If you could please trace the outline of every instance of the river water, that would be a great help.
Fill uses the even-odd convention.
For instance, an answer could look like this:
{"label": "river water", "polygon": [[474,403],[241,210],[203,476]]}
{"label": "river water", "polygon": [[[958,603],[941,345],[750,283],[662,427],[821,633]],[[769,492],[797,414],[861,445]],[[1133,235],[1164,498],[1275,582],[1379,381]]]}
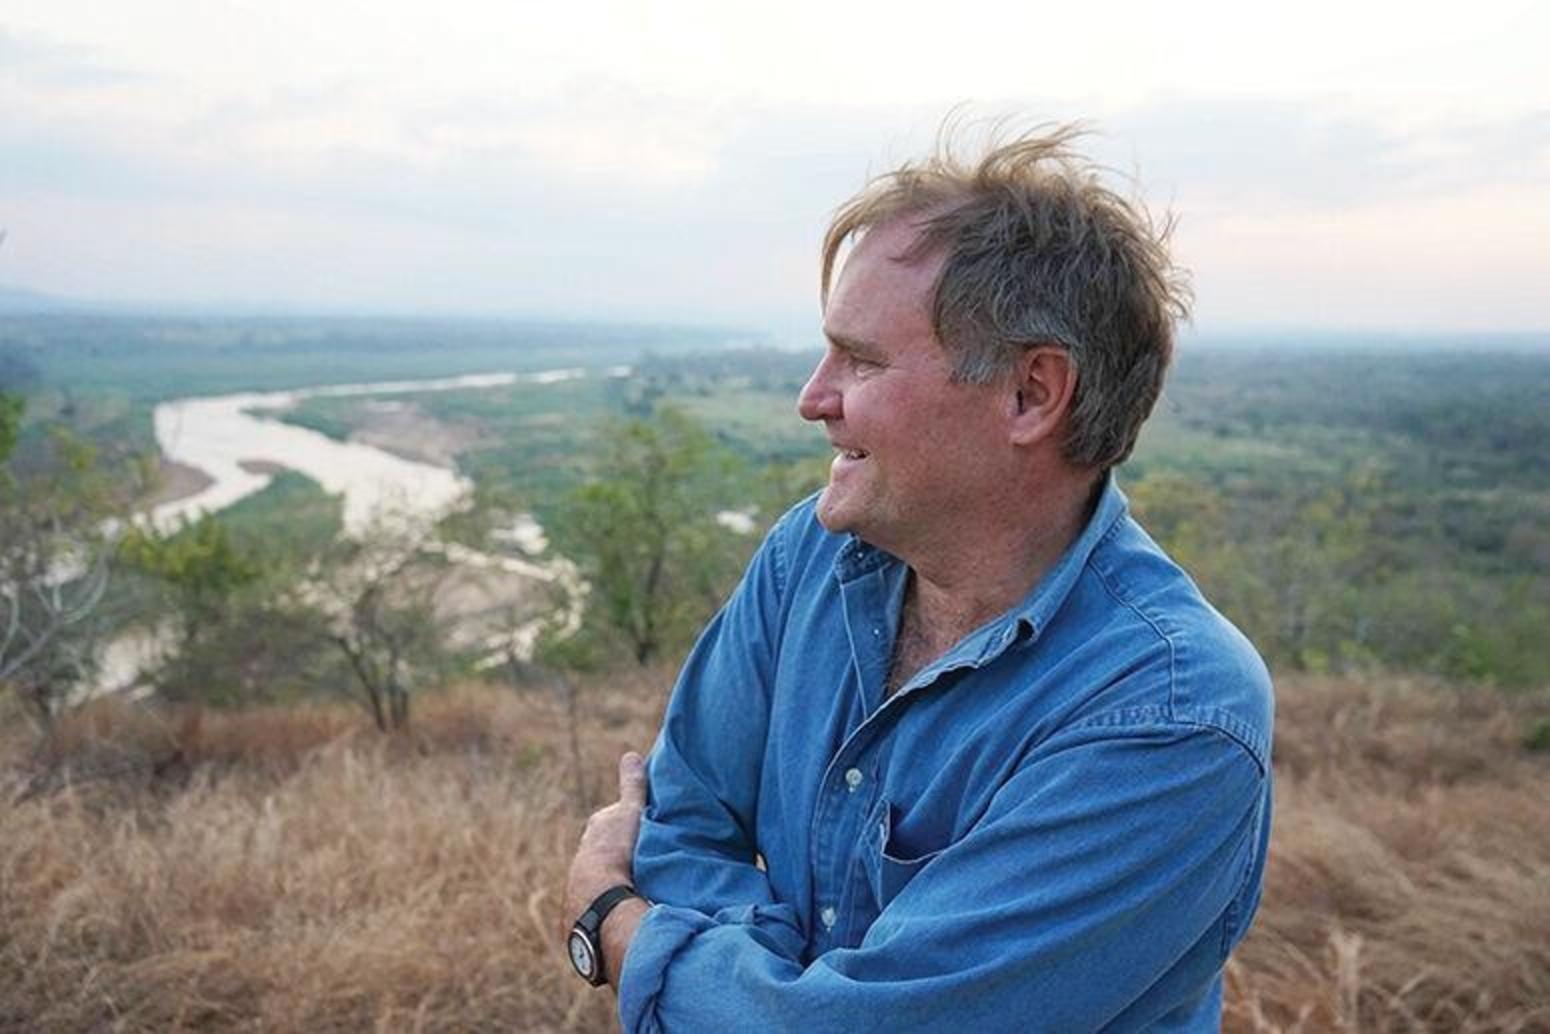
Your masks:
{"label": "river water", "polygon": [[[363,383],[174,399],[156,406],[153,417],[156,441],[165,459],[201,470],[211,482],[192,494],[161,504],[142,516],[163,532],[173,531],[184,521],[223,510],[265,488],[274,477],[254,465],[271,464],[297,471],[317,482],[327,493],[341,495],[343,532],[356,537],[379,525],[424,530],[469,500],[473,483],[453,469],[403,458],[364,443],[339,441],[313,430],[282,422],[273,416],[310,397],[372,396],[499,387],[522,383],[551,384],[586,376],[585,369],[562,369],[531,373],[491,373],[422,380]],[[565,614],[538,619],[481,639],[495,660],[510,655],[530,657],[541,627],[556,618],[563,635],[579,626],[586,589],[569,559],[551,555],[540,561],[485,554],[456,544],[430,544],[459,567],[497,571],[534,581],[559,583],[571,605]],[[100,659],[97,693],[133,687],[170,644],[164,633],[144,632],[113,639]],[[531,555],[545,551],[544,533],[536,521],[524,513],[503,537]],[[604,375],[619,376],[629,371],[617,367]]]}
{"label": "river water", "polygon": [[586,376],[583,369],[561,369],[529,374],[495,373],[425,380],[366,383],[176,399],[156,406],[153,417],[156,441],[166,459],[200,469],[212,482],[196,493],[157,506],[147,516],[160,531],[173,530],[183,520],[224,509],[268,486],[273,476],[244,466],[260,460],[290,468],[316,481],[328,493],[342,495],[344,533],[357,536],[379,519],[408,519],[434,522],[467,499],[472,483],[452,469],[407,459],[359,442],[342,442],[316,431],[280,421],[269,414],[290,409],[304,398],[359,396],[476,389],[524,383],[546,384]]}

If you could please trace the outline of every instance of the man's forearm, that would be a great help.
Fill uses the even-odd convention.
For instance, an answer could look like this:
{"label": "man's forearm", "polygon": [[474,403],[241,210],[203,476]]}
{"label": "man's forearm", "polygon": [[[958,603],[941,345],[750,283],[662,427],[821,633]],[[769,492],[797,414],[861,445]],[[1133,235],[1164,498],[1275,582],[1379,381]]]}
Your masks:
{"label": "man's forearm", "polygon": [[[564,899],[563,913],[567,920],[586,915],[606,891],[633,883],[631,857],[638,838],[641,814],[648,793],[643,760],[632,751],[619,759],[620,799],[594,813],[587,822],[569,871]],[[637,897],[605,907],[602,927],[585,928],[577,918],[577,929],[566,936],[580,936],[590,942],[589,955],[601,955],[604,979],[616,987],[625,954],[646,907]],[[587,967],[572,957],[583,977],[596,981],[596,967]]]}
{"label": "man's forearm", "polygon": [[608,984],[618,992],[625,958],[636,931],[649,907],[648,903],[638,898],[633,898],[619,904],[607,917],[601,929],[601,940],[603,948],[603,961]]}

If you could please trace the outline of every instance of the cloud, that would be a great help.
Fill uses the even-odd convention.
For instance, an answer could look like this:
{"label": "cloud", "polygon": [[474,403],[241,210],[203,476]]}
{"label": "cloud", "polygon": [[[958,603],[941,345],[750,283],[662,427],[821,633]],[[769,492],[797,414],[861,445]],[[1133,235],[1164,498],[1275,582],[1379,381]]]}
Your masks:
{"label": "cloud", "polygon": [[53,89],[104,89],[149,79],[145,73],[123,69],[99,62],[88,48],[60,44],[30,35],[19,35],[0,25],[0,77],[6,77]]}
{"label": "cloud", "polygon": [[1340,210],[1397,199],[1444,198],[1486,187],[1550,181],[1550,109],[1468,122],[1453,118],[1409,123],[1337,97],[1320,98],[1205,98],[1171,99],[1138,106],[1108,119],[1113,138],[1124,139],[1147,184],[1158,184],[1212,213],[1258,209],[1275,212]]}
{"label": "cloud", "polygon": [[[383,307],[717,318],[814,311],[817,239],[833,207],[875,173],[928,147],[947,105],[777,101],[755,95],[650,87],[605,75],[563,79],[549,92],[493,91],[394,99],[344,77],[162,104],[170,85],[128,73],[123,87],[85,89],[92,55],[0,35],[0,64],[25,51],[27,92],[0,98],[0,220],[18,231],[5,278],[68,293],[221,298],[262,297]],[[1268,309],[1277,287],[1253,268],[1295,270],[1304,291],[1317,282],[1322,254],[1357,232],[1363,261],[1374,258],[1385,218],[1424,218],[1429,208],[1463,219],[1460,196],[1489,207],[1493,193],[1529,204],[1550,180],[1550,110],[1476,119],[1400,117],[1340,99],[1173,96],[1099,112],[1091,148],[1112,168],[1138,170],[1149,200],[1178,209],[1201,258],[1203,313],[1222,303],[1216,284]],[[975,112],[1025,111],[1033,118],[1068,119],[1082,113],[1074,101],[1024,95],[974,107]],[[1451,224],[1441,219],[1428,235],[1428,264],[1418,286],[1468,280],[1448,270]],[[1360,281],[1362,270],[1346,262],[1340,276]],[[1348,290],[1340,298],[1354,312],[1363,302]],[[1287,229],[1312,218],[1317,233]],[[1485,221],[1511,226],[1499,212]]]}

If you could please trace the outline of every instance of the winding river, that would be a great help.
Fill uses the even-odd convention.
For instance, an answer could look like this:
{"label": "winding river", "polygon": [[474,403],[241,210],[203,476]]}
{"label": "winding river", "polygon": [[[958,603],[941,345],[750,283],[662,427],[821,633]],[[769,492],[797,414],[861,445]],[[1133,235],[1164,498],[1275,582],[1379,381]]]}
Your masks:
{"label": "winding river", "polygon": [[524,383],[549,384],[585,376],[584,369],[562,369],[529,374],[493,373],[425,380],[366,383],[176,399],[156,406],[153,418],[157,444],[166,459],[201,470],[212,481],[195,493],[154,507],[148,517],[159,530],[172,530],[183,520],[222,510],[268,486],[273,475],[252,469],[255,460],[290,468],[316,481],[327,493],[342,495],[344,533],[358,536],[376,520],[389,516],[433,522],[464,503],[473,485],[454,470],[404,458],[364,443],[339,441],[314,430],[283,422],[267,414],[290,409],[304,398],[362,396],[476,389]]}
{"label": "winding river", "polygon": [[[586,370],[572,368],[522,374],[505,372],[420,380],[377,382],[181,398],[159,404],[152,413],[156,441],[166,460],[197,469],[210,481],[188,495],[158,505],[140,516],[165,533],[174,530],[185,520],[219,512],[269,486],[271,465],[295,470],[317,482],[326,492],[342,496],[343,533],[357,537],[383,521],[401,529],[424,530],[469,501],[473,484],[454,469],[408,459],[364,443],[339,441],[314,430],[282,422],[273,416],[310,397],[372,396],[501,387],[520,383],[551,384],[586,376]],[[539,560],[482,553],[457,544],[431,544],[456,565],[560,584],[571,606],[559,617],[562,634],[579,627],[586,588],[569,559],[551,555]],[[97,692],[131,688],[166,645],[164,635],[129,635],[109,643],[100,663]],[[540,618],[479,641],[493,664],[509,656],[530,657],[539,632],[552,618]],[[505,537],[527,554],[544,552],[544,532],[530,515],[521,515]],[[628,371],[613,368],[604,375],[617,376]]]}

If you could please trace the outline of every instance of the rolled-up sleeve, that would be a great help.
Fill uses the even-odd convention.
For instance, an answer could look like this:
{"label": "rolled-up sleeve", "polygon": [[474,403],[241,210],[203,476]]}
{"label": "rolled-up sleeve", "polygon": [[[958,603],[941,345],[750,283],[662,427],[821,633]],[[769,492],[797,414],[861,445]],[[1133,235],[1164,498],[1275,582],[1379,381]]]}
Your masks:
{"label": "rolled-up sleeve", "polygon": [[776,525],[751,562],[737,590],[701,636],[678,678],[659,736],[648,760],[649,797],[634,858],[635,883],[651,901],[671,903],[679,916],[717,916],[722,923],[738,922],[767,930],[763,943],[785,945],[793,954],[801,951],[801,936],[793,908],[776,902],[765,873],[757,864],[756,829],[759,787],[769,720],[769,703],[782,588],[780,525]]}
{"label": "rolled-up sleeve", "polygon": [[[1195,954],[1207,974],[1219,967],[1230,945],[1234,910],[1262,853],[1270,777],[1254,754],[1218,728],[1159,720],[1151,714],[1114,714],[1062,731],[1035,749],[1000,788],[965,836],[892,878],[871,882],[879,912],[858,947],[830,950],[803,966],[780,929],[749,922],[751,908],[714,910],[658,904],[646,914],[625,961],[618,1002],[624,1030],[635,1032],[761,1028],[813,1032],[866,1030],[1081,1030],[1142,1027],[1171,1008],[1151,992],[1161,977]],[[754,885],[718,875],[717,896]],[[885,855],[869,860],[860,846],[855,864],[896,865]],[[697,846],[714,853],[724,847],[712,838]],[[729,806],[739,823],[749,816]]]}

